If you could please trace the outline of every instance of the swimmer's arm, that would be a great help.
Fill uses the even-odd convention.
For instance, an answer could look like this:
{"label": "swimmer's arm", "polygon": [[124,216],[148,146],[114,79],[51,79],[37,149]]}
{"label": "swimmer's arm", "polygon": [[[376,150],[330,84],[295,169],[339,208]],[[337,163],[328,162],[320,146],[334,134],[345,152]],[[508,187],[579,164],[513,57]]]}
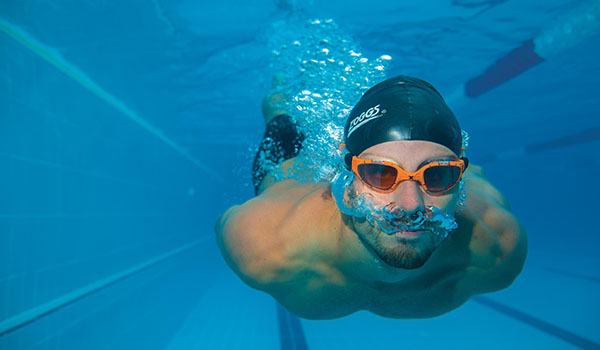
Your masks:
{"label": "swimmer's arm", "polygon": [[281,240],[272,232],[279,217],[273,209],[268,207],[270,202],[256,198],[242,205],[232,207],[218,219],[215,226],[216,240],[224,259],[231,269],[247,284],[255,288],[269,279],[269,274],[273,273],[276,265],[281,263],[280,259],[281,253]]}
{"label": "swimmer's arm", "polygon": [[467,197],[464,210],[457,218],[466,221],[468,227],[471,227],[469,247],[470,255],[470,262],[457,286],[457,296],[468,298],[473,295],[495,291],[506,288],[511,285],[522,269],[527,255],[527,237],[524,227],[514,215],[509,211],[510,207],[505,197],[488,181],[480,167],[475,166],[470,174],[465,178],[466,184]]}
{"label": "swimmer's arm", "polygon": [[492,185],[486,176],[481,166],[470,164],[463,177],[465,181],[465,189],[468,195],[483,196],[495,201],[499,205],[510,211],[510,204],[506,198],[497,188]]}
{"label": "swimmer's arm", "polygon": [[231,269],[247,284],[253,288],[269,292],[268,287],[273,285],[294,270],[291,266],[299,261],[292,261],[289,255],[295,255],[297,251],[303,249],[302,245],[292,237],[301,237],[300,233],[293,235],[287,234],[298,224],[289,218],[291,208],[295,203],[292,198],[287,204],[281,197],[294,197],[290,188],[294,186],[288,180],[276,184],[260,196],[250,200],[242,205],[230,208],[217,222],[215,226],[216,238],[217,243],[225,260]]}
{"label": "swimmer's arm", "polygon": [[[294,228],[300,225],[295,220],[290,218],[290,210],[277,211],[278,203],[269,211],[268,197],[272,195],[270,190],[265,195],[267,199],[254,199],[241,206],[233,207],[219,219],[215,227],[218,245],[227,263],[243,282],[255,289],[263,291],[271,295],[287,309],[299,316],[310,319],[330,319],[344,316],[357,310],[356,308],[349,308],[339,301],[348,298],[345,278],[339,271],[331,266],[328,249],[317,242],[307,242],[301,238],[307,232],[293,232]],[[285,231],[293,233],[288,235],[284,234]]]}

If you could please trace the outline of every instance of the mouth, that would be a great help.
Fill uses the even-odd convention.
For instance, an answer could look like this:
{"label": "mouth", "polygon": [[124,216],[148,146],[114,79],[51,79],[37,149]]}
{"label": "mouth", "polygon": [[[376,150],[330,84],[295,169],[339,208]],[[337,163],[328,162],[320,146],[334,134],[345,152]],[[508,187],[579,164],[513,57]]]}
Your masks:
{"label": "mouth", "polygon": [[396,237],[406,238],[413,239],[417,239],[420,235],[426,232],[426,230],[400,230],[402,231],[397,231],[392,234]]}

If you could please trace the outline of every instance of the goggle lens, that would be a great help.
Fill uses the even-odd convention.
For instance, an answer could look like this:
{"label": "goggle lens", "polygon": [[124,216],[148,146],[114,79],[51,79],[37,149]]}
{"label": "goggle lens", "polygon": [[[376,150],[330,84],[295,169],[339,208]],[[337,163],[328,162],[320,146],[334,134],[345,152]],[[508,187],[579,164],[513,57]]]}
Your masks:
{"label": "goggle lens", "polygon": [[[385,191],[391,189],[396,182],[398,175],[397,169],[389,165],[374,163],[359,164],[357,168],[360,178],[367,184],[374,188]],[[459,181],[461,174],[461,168],[457,166],[443,165],[438,165],[427,168],[423,173],[423,177],[428,191],[433,193],[437,193],[446,191],[453,187]]]}
{"label": "goggle lens", "polygon": [[363,164],[358,166],[358,171],[360,176],[363,180],[365,182],[371,186],[383,190],[387,190],[391,188],[394,184],[398,175],[398,173],[396,169],[390,166],[382,164]]}
{"label": "goggle lens", "polygon": [[461,173],[461,168],[457,166],[432,166],[424,171],[423,175],[428,191],[433,192],[442,192],[447,190],[454,186],[458,181],[460,177]]}

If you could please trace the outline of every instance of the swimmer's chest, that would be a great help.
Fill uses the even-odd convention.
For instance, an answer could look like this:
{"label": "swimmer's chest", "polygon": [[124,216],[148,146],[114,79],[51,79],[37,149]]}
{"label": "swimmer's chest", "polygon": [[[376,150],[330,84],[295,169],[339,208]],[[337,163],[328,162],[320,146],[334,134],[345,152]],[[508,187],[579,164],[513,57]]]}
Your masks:
{"label": "swimmer's chest", "polygon": [[414,318],[433,317],[447,312],[459,306],[454,299],[452,283],[439,285],[433,288],[425,281],[413,281],[413,284],[406,283],[402,284],[383,284],[375,286],[357,283],[343,284],[344,278],[331,278],[336,274],[321,274],[312,286],[316,284],[321,286],[316,293],[312,293],[307,290],[298,291],[303,297],[310,296],[310,308],[318,309],[322,318],[339,317],[362,310],[366,310],[378,315],[391,318]]}
{"label": "swimmer's chest", "polygon": [[[464,242],[454,242],[444,249],[450,254],[443,259],[460,263],[441,266],[418,278],[398,283],[385,283],[370,285],[350,282],[344,277],[339,278],[341,272],[334,269],[339,273],[321,273],[315,282],[320,285],[318,297],[313,300],[323,312],[341,315],[348,314],[361,310],[368,310],[383,317],[400,318],[432,317],[449,311],[456,307],[453,297],[454,284],[459,279],[451,277],[458,275],[468,258],[455,248],[455,243],[463,246]],[[339,211],[332,200],[327,195],[327,191],[316,191],[302,197],[302,205],[298,206],[293,214],[296,228],[292,237],[288,237],[290,242],[305,253],[309,250],[311,263],[318,262],[327,265],[327,260],[335,259],[337,247],[337,234],[340,228],[335,226],[341,224]]]}
{"label": "swimmer's chest", "polygon": [[455,244],[461,242],[454,241],[443,247],[437,258],[437,263],[434,268],[430,268],[427,272],[414,278],[395,283],[376,283],[369,288],[367,305],[366,309],[381,316],[396,318],[417,318],[437,316],[456,308],[466,300],[457,293],[457,285],[465,275],[466,268],[469,264],[469,254],[458,250]]}
{"label": "swimmer's chest", "polygon": [[432,317],[444,313],[453,309],[453,284],[442,284],[432,283],[431,287],[427,282],[415,282],[413,286],[408,283],[380,286],[377,288],[371,288],[370,296],[365,308],[374,313],[385,317],[398,318],[413,318]]}

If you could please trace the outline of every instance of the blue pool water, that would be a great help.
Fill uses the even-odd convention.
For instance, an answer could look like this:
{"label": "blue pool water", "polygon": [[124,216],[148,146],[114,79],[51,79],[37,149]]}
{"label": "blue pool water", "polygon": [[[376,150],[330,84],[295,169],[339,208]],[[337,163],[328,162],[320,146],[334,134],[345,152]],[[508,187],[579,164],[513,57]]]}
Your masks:
{"label": "blue pool water", "polygon": [[[0,1],[0,349],[353,349],[395,347],[434,349],[599,349],[600,291],[597,214],[600,132],[600,3],[596,0],[505,1],[465,0],[398,2],[260,0],[252,3],[228,0],[217,3],[157,0],[141,2],[63,1]],[[215,244],[213,224],[221,212],[254,196],[249,169],[265,126],[259,109],[276,70],[292,70],[294,65],[276,60],[282,41],[307,34],[304,22],[331,19],[350,48],[371,62],[384,55],[392,56],[384,75],[409,74],[428,80],[440,90],[471,137],[468,155],[509,199],[513,211],[527,229],[530,250],[524,270],[512,286],[499,292],[475,297],[457,310],[433,319],[393,320],[362,312],[329,322],[299,319],[279,307],[270,296],[247,287],[227,268]]]}

